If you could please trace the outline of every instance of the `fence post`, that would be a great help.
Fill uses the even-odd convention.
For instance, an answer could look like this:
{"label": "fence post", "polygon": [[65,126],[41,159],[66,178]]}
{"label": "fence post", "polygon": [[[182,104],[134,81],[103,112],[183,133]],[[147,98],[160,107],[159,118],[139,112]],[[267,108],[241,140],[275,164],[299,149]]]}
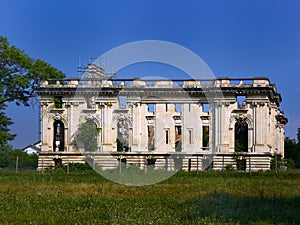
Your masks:
{"label": "fence post", "polygon": [[18,167],[19,161],[19,157],[17,155],[16,162],[16,169],[15,167],[16,173],[18,173]]}
{"label": "fence post", "polygon": [[275,151],[275,173],[277,176],[277,153]]}
{"label": "fence post", "polygon": [[199,158],[197,154],[197,170],[196,170],[198,175],[199,172],[199,167],[198,169],[199,165]]}
{"label": "fence post", "polygon": [[251,156],[249,154],[249,172],[251,176]]}
{"label": "fence post", "polygon": [[121,156],[119,159],[119,173],[122,173],[122,167]]}
{"label": "fence post", "polygon": [[224,156],[223,154],[222,161],[222,172],[224,172],[225,167],[224,163],[225,164],[224,160]]}
{"label": "fence post", "polygon": [[42,175],[44,172],[44,158],[42,158]]}

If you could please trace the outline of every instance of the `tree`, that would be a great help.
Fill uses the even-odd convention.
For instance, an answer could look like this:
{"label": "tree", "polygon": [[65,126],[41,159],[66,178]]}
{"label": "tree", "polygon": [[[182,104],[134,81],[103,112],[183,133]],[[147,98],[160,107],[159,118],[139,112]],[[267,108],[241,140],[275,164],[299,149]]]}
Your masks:
{"label": "tree", "polygon": [[300,168],[300,155],[299,142],[298,140],[298,144],[295,139],[291,139],[288,137],[286,137],[284,141],[285,155],[285,159],[292,159],[295,163],[295,167]]}
{"label": "tree", "polygon": [[6,143],[15,137],[9,133],[9,126],[13,124],[10,118],[6,116],[5,111],[9,102],[14,102],[19,105],[29,106],[29,100],[36,95],[34,95],[34,88],[38,87],[41,81],[50,78],[62,78],[66,76],[63,73],[42,60],[32,58],[14,46],[11,46],[6,37],[0,36],[0,123],[1,121],[0,130],[0,148],[8,144]]}
{"label": "tree", "polygon": [[88,120],[83,123],[80,124],[75,137],[76,143],[76,147],[83,148],[84,148],[85,151],[95,151],[97,148],[97,144],[98,130],[95,123],[91,120]]}
{"label": "tree", "polygon": [[5,113],[6,112],[0,111],[0,151],[4,150],[7,143],[7,141],[13,140],[13,139],[15,135],[13,135],[9,133],[9,129],[8,127],[13,124],[13,123],[10,118],[7,117]]}

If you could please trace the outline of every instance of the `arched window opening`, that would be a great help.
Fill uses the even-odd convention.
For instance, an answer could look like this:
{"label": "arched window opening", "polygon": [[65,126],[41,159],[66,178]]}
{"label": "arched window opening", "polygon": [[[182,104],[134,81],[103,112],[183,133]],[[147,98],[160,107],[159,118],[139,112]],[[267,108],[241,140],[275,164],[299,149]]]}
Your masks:
{"label": "arched window opening", "polygon": [[54,122],[54,131],[53,150],[57,152],[58,151],[64,151],[64,125],[62,121],[61,121],[58,120]]}
{"label": "arched window opening", "polygon": [[92,119],[89,119],[84,122],[80,124],[75,137],[76,139],[76,143],[78,148],[82,149],[85,151],[92,152],[97,150],[98,145],[97,138],[98,140],[99,131],[96,124]]}
{"label": "arched window opening", "polygon": [[236,123],[235,124],[235,152],[248,152],[248,126],[247,122],[243,119],[238,119]]}
{"label": "arched window opening", "polygon": [[125,152],[129,151],[129,125],[127,121],[125,120],[119,120],[117,124],[117,151],[125,151]]}
{"label": "arched window opening", "polygon": [[181,152],[182,150],[182,127],[180,126],[175,126],[175,151],[177,152]]}

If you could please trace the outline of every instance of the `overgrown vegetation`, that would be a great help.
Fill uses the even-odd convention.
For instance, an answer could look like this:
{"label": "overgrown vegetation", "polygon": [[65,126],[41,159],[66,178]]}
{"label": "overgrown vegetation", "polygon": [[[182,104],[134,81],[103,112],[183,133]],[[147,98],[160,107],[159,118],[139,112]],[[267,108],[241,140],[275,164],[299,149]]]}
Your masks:
{"label": "overgrown vegetation", "polygon": [[278,177],[268,172],[259,172],[248,174],[237,172],[224,173],[215,171],[196,173],[179,172],[169,179],[155,185],[136,187],[120,185],[106,180],[93,171],[83,172],[47,172],[43,174],[35,172],[21,172],[17,174],[6,170],[0,170],[0,224],[144,224],[297,224],[300,220],[300,189],[300,173],[278,173]]}
{"label": "overgrown vegetation", "polygon": [[285,159],[289,160],[289,165],[294,165],[295,168],[300,168],[300,128],[298,128],[297,137],[297,141],[288,137],[286,137],[284,142],[285,146]]}
{"label": "overgrown vegetation", "polygon": [[18,169],[27,170],[36,170],[38,161],[38,156],[34,154],[30,155],[20,150],[14,150],[7,148],[6,150],[0,151],[0,169],[14,169],[16,168],[16,164],[17,158],[18,156]]}
{"label": "overgrown vegetation", "polygon": [[93,120],[88,120],[80,124],[75,138],[76,142],[76,147],[84,149],[86,151],[95,151],[97,148],[97,140],[98,132],[99,132],[95,123]]}

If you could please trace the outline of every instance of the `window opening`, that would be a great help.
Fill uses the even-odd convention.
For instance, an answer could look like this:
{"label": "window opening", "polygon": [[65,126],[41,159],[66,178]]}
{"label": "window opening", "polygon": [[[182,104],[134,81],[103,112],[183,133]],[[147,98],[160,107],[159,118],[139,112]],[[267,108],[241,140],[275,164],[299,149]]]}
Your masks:
{"label": "window opening", "polygon": [[237,100],[238,108],[242,108],[244,103],[246,102],[246,96],[237,96]]}
{"label": "window opening", "polygon": [[148,108],[148,112],[154,113],[155,111],[155,104],[147,104]]}
{"label": "window opening", "polygon": [[203,126],[202,129],[202,147],[207,148],[209,147],[209,126]]}
{"label": "window opening", "polygon": [[175,150],[176,152],[180,152],[182,148],[182,126],[175,126]]}
{"label": "window opening", "polygon": [[53,150],[56,151],[64,151],[64,124],[60,121],[55,121],[53,125],[54,127],[54,131],[53,146]]}
{"label": "window opening", "polygon": [[165,130],[165,143],[168,144],[169,144],[169,130]]}
{"label": "window opening", "polygon": [[190,128],[188,131],[188,136],[189,144],[192,144],[192,131]]}
{"label": "window opening", "polygon": [[182,111],[182,104],[175,104],[175,108],[176,112],[177,112],[181,113]]}
{"label": "window opening", "polygon": [[210,108],[210,105],[206,103],[202,104],[202,111],[205,112],[209,112]]}
{"label": "window opening", "polygon": [[122,109],[126,109],[127,105],[127,96],[120,96],[118,97],[119,99],[119,108]]}

